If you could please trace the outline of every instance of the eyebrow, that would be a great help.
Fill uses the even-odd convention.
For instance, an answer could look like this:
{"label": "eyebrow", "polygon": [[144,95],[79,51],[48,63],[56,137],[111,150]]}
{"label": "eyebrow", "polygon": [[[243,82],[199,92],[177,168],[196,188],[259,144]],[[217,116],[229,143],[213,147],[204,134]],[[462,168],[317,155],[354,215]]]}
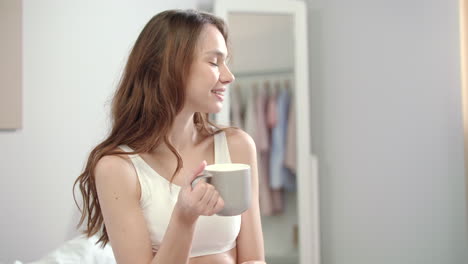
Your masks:
{"label": "eyebrow", "polygon": [[207,54],[213,54],[217,56],[219,56],[225,59],[226,57],[227,59],[227,55],[219,50],[211,50],[204,53]]}

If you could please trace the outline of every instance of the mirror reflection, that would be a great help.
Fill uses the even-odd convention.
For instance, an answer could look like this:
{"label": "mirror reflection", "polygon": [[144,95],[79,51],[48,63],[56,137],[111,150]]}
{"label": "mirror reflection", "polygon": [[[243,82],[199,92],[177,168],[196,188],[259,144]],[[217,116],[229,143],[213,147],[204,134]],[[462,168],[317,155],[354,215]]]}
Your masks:
{"label": "mirror reflection", "polygon": [[260,189],[260,208],[262,216],[262,224],[265,243],[265,255],[268,263],[298,263],[298,229],[296,179],[296,153],[294,88],[294,35],[293,19],[291,15],[252,13],[229,12],[227,20],[230,30],[230,40],[232,57],[231,68],[236,78],[235,82],[230,85],[230,119],[232,124],[245,130],[254,139],[257,149],[258,168]]}

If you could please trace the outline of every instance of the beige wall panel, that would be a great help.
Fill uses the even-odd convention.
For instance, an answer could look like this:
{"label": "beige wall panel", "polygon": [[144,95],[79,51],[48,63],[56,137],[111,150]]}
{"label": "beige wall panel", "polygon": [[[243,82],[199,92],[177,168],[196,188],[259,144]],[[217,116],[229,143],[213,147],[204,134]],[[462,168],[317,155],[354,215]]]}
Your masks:
{"label": "beige wall panel", "polygon": [[0,129],[16,129],[21,128],[22,124],[22,12],[21,1],[15,0],[0,0]]}

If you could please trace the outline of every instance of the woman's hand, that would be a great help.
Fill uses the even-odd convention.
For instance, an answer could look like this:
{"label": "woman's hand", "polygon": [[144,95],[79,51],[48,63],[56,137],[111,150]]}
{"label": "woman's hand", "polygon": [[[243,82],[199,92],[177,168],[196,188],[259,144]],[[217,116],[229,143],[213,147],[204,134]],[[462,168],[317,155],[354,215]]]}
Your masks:
{"label": "woman's hand", "polygon": [[192,188],[191,184],[196,177],[202,173],[206,166],[206,161],[203,161],[192,175],[187,175],[185,184],[180,190],[175,209],[179,212],[181,217],[190,221],[195,221],[201,215],[210,216],[222,210],[224,206],[224,202],[213,185],[207,183],[203,180],[201,180]]}

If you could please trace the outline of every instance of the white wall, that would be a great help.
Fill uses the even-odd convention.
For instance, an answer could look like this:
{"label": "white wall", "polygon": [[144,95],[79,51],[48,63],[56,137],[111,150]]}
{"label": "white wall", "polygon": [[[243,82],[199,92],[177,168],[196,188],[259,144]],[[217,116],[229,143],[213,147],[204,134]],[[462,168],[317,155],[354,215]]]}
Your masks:
{"label": "white wall", "polygon": [[154,14],[169,8],[195,8],[195,0],[159,1],[142,0],[136,1],[100,1],[24,0],[23,30],[24,46],[24,74],[23,78],[24,110],[23,129],[16,131],[0,131],[0,208],[2,217],[0,221],[0,262],[12,263],[14,259],[26,261],[37,259],[77,233],[72,232],[77,216],[71,190],[73,182],[81,171],[88,152],[106,133],[110,96],[119,79],[119,74],[129,50],[143,26]]}
{"label": "white wall", "polygon": [[463,142],[459,61],[458,0],[391,0],[386,1],[366,0],[308,0],[309,10],[311,79],[312,149],[320,158],[322,257],[324,264],[457,264],[468,263],[466,196],[463,157]]}

